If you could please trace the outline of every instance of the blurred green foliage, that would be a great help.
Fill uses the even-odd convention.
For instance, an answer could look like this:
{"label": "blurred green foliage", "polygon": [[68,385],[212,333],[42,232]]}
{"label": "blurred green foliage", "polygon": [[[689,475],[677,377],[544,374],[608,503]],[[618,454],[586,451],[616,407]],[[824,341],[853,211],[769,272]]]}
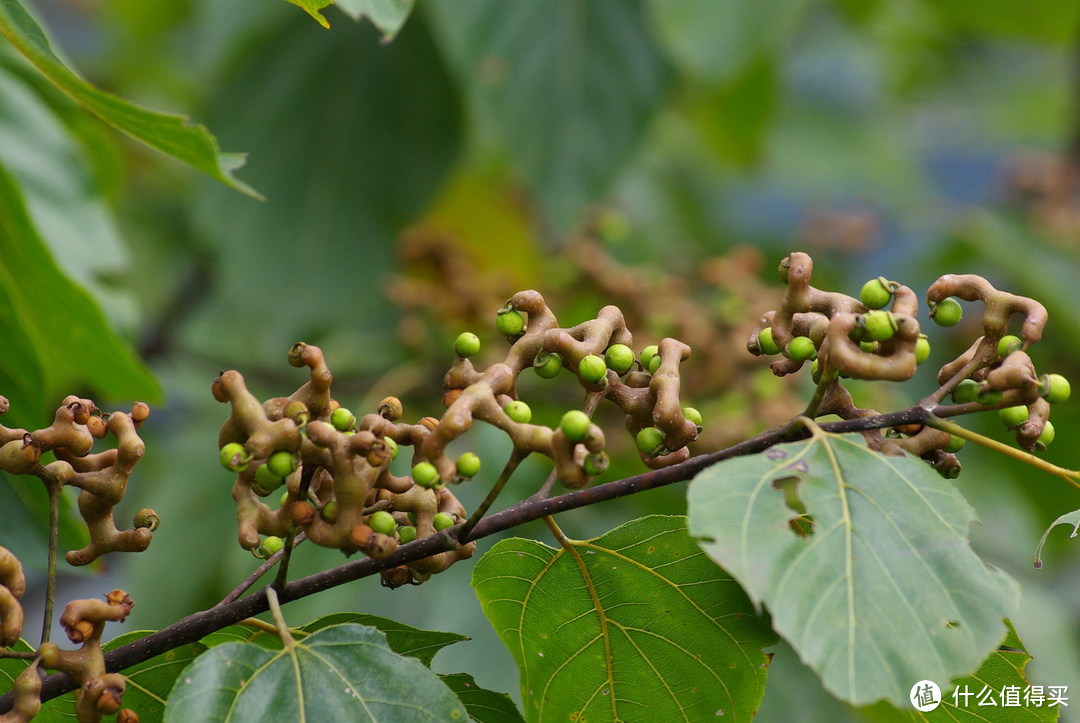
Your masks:
{"label": "blurred green foliage", "polygon": [[[1067,0],[1038,2],[669,0],[429,0],[418,5],[388,0],[295,3],[321,11],[333,27],[327,31],[294,5],[252,0],[119,0],[108,3],[53,2],[35,7],[62,57],[95,84],[149,107],[182,112],[209,126],[222,148],[250,154],[237,176],[267,198],[259,202],[108,131],[6,47],[0,58],[0,389],[13,403],[5,423],[42,424],[65,393],[91,393],[98,402],[165,395],[145,428],[149,450],[128,491],[131,510],[152,503],[164,521],[149,552],[109,564],[138,602],[131,623],[154,628],[217,601],[255,565],[236,544],[228,477],[215,462],[216,428],[226,414],[209,396],[209,381],[223,368],[239,368],[263,396],[288,393],[303,380],[283,362],[286,349],[299,338],[323,347],[336,374],[338,397],[359,415],[388,393],[404,397],[409,416],[437,413],[452,338],[469,327],[494,349],[493,311],[514,289],[537,287],[568,326],[609,302],[577,271],[580,235],[600,237],[610,258],[652,277],[691,278],[707,258],[757,246],[764,280],[787,250],[798,247],[815,255],[818,284],[855,294],[865,279],[882,274],[922,289],[941,272],[981,272],[1002,288],[1041,299],[1052,312],[1047,335],[1032,353],[1039,369],[1077,376],[1080,327],[1077,279],[1080,235],[1075,63],[1080,6]],[[1017,464],[968,449],[958,486],[983,519],[972,534],[980,554],[1021,581],[1025,602],[1014,624],[1034,658],[1028,669],[1035,683],[1080,687],[1077,606],[1080,554],[1062,531],[1050,537],[1043,571],[1032,571],[1029,556],[1045,525],[1080,504],[1077,492]],[[469,634],[447,671],[470,670],[484,687],[516,692],[512,661],[479,613],[465,564],[423,586],[388,592],[369,579],[289,606],[298,620],[336,609],[388,614],[418,626]],[[646,512],[681,512],[683,490],[668,488],[564,516],[567,534],[589,538]],[[760,720],[785,720],[784,710],[811,710],[825,693],[780,647]],[[1053,412],[1059,440],[1046,456],[1061,465],[1080,468],[1080,413],[1070,404]],[[770,422],[769,410],[749,409],[737,389],[691,400],[701,408]],[[928,371],[901,388],[855,391],[883,404],[916,400],[934,386]],[[972,329],[932,332],[934,365],[958,355]],[[692,303],[752,320],[767,308],[701,293]],[[492,469],[507,455],[505,440],[477,429],[474,448]],[[527,496],[547,473],[542,464],[529,464],[503,495]],[[26,538],[24,503],[0,505],[2,528]],[[804,380],[764,378],[753,390],[798,397]],[[339,563],[331,552],[304,549],[296,574]],[[425,280],[419,304],[401,303],[401,278]],[[538,414],[554,420],[575,398],[560,392]],[[646,325],[657,338],[680,321],[660,314]],[[632,458],[615,462],[609,478],[641,469]],[[426,252],[414,256],[409,234],[429,239]],[[992,418],[970,423],[1005,440]],[[466,506],[481,499],[478,489],[461,489]],[[140,352],[156,383],[130,352]]]}

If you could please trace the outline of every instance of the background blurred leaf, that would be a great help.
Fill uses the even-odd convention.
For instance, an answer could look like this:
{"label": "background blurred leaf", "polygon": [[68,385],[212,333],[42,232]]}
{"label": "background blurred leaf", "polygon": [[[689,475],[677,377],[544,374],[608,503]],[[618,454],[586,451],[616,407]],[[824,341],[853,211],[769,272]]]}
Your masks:
{"label": "background blurred leaf", "polygon": [[633,521],[592,540],[572,542],[576,555],[535,541],[514,538],[497,543],[474,567],[473,584],[486,615],[519,665],[526,718],[531,721],[578,719],[629,719],[645,708],[651,717],[664,720],[693,720],[721,714],[733,720],[751,720],[764,692],[767,658],[759,651],[776,639],[733,580],[703,556],[686,533],[685,518],[654,515]]}
{"label": "background blurred leaf", "polygon": [[471,719],[480,723],[514,723],[518,721],[524,722],[520,712],[508,695],[480,688],[470,674],[461,674],[440,675],[441,680],[457,695],[464,705]]}
{"label": "background blurred leaf", "polygon": [[102,91],[85,82],[69,69],[53,51],[41,28],[18,0],[6,0],[0,7],[0,31],[12,44],[21,53],[58,87],[104,121],[148,145],[184,162],[237,190],[258,197],[255,191],[232,176],[232,171],[242,166],[242,156],[221,153],[214,138],[203,126],[190,124],[185,117],[151,112],[119,97]]}
{"label": "background blurred leaf", "polygon": [[[974,513],[966,501],[925,462],[909,457],[886,457],[868,449],[861,435],[841,436],[818,433],[809,441],[773,447],[766,453],[726,460],[700,473],[691,483],[688,500],[692,534],[701,539],[701,548],[739,580],[755,602],[767,605],[775,629],[794,647],[835,696],[858,705],[884,699],[905,706],[911,685],[921,679],[946,680],[973,670],[1003,637],[1001,619],[1019,606],[1019,586],[1007,575],[986,565],[970,549],[966,535]],[[793,519],[812,520],[812,535],[797,534],[790,525]]]}
{"label": "background blurred leaf", "polygon": [[628,158],[634,154],[648,122],[665,93],[671,75],[649,35],[640,1],[601,0],[584,4],[568,0],[521,0],[511,3],[494,0],[455,0],[430,3],[462,84],[469,89],[478,126],[493,129],[544,212],[545,219],[559,236],[577,224],[585,207],[606,192]]}
{"label": "background blurred leaf", "polygon": [[393,39],[401,29],[412,12],[415,0],[337,0],[336,5],[355,19],[368,18],[383,34],[384,41]]}

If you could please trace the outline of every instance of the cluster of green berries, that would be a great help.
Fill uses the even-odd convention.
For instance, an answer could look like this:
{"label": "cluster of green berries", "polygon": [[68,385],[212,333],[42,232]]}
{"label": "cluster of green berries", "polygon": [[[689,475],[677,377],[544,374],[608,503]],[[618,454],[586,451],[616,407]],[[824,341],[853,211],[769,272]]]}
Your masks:
{"label": "cluster of green berries", "polygon": [[[252,489],[261,496],[267,496],[282,485],[287,477],[295,471],[298,465],[296,456],[292,453],[285,450],[278,450],[271,454],[255,471],[255,482]],[[224,445],[219,451],[219,460],[225,469],[235,472],[240,472],[246,469],[253,460],[242,444],[235,442]]]}
{"label": "cluster of green berries", "polygon": [[[999,390],[992,389],[972,379],[965,379],[956,385],[951,394],[954,403],[960,404],[976,402],[984,406],[994,406],[1000,403],[1004,394]],[[1041,377],[1040,394],[1049,404],[1061,404],[1071,397],[1071,385],[1067,378],[1059,374],[1048,374]],[[1006,429],[1014,430],[1027,422],[1030,415],[1030,409],[1023,404],[999,408],[998,413],[999,419]],[[1044,449],[1050,445],[1056,436],[1053,424],[1047,419],[1040,435],[1036,441],[1036,448]],[[1005,355],[1022,347],[1022,341],[1011,335],[1002,338],[998,346],[999,354]]]}

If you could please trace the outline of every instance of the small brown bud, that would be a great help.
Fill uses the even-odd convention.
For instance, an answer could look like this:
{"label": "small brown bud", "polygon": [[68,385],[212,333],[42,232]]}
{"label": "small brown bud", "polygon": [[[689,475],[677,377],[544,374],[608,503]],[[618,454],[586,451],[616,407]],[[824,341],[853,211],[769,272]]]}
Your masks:
{"label": "small brown bud", "polygon": [[350,542],[358,548],[365,549],[373,534],[371,528],[364,524],[359,524],[352,529],[349,534]]}
{"label": "small brown bud", "polygon": [[150,406],[143,402],[135,402],[132,407],[131,417],[134,422],[138,424],[146,420],[150,414]]}
{"label": "small brown bud", "polygon": [[160,524],[160,519],[156,512],[150,508],[143,508],[138,511],[135,516],[133,522],[133,526],[137,528],[146,528],[152,531],[156,530]]}
{"label": "small brown bud", "polygon": [[443,398],[443,403],[445,407],[451,406],[461,395],[463,390],[459,389],[452,389],[445,392]]}
{"label": "small brown bud", "polygon": [[379,404],[377,410],[379,415],[390,421],[395,421],[401,418],[403,414],[403,407],[401,402],[398,398],[390,396],[383,399]]}
{"label": "small brown bud", "polygon": [[436,417],[426,416],[419,420],[418,424],[433,432],[439,426],[439,421]]}
{"label": "small brown bud", "polygon": [[117,715],[117,723],[139,723],[139,719],[138,715],[134,710],[125,708],[120,710]]}
{"label": "small brown bud", "polygon": [[293,522],[298,525],[309,525],[315,518],[316,512],[314,507],[310,502],[306,501],[300,501],[293,505],[290,512]]}

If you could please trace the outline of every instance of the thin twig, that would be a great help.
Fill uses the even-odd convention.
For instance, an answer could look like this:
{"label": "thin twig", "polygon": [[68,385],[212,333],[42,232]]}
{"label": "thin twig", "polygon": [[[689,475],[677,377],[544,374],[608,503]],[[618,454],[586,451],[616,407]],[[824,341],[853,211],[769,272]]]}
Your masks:
{"label": "thin twig", "polygon": [[[289,565],[293,548],[296,546],[297,532],[296,525],[291,525],[285,543],[281,551],[282,555],[279,568],[272,585],[277,590],[282,590],[286,583]],[[301,480],[297,492],[297,499],[302,500],[307,498],[311,482],[317,469],[317,466],[303,467]]]}
{"label": "thin twig", "polygon": [[527,456],[515,448],[495,483],[489,491],[485,498],[456,532],[456,539],[461,540],[467,539],[472,530],[488,511],[509,479],[516,470],[522,460]]}
{"label": "thin twig", "polygon": [[[274,565],[279,561],[284,554],[285,547],[264,561],[243,581],[219,602],[213,607],[219,607],[234,601],[242,595],[249,589]],[[291,546],[294,547],[306,540],[306,533],[302,532],[297,534]]]}
{"label": "thin twig", "polygon": [[46,482],[49,499],[49,527],[47,573],[45,601],[41,635],[40,640],[41,644],[49,642],[51,633],[53,612],[54,612],[57,572],[58,541],[60,501],[63,485],[53,482]]}

